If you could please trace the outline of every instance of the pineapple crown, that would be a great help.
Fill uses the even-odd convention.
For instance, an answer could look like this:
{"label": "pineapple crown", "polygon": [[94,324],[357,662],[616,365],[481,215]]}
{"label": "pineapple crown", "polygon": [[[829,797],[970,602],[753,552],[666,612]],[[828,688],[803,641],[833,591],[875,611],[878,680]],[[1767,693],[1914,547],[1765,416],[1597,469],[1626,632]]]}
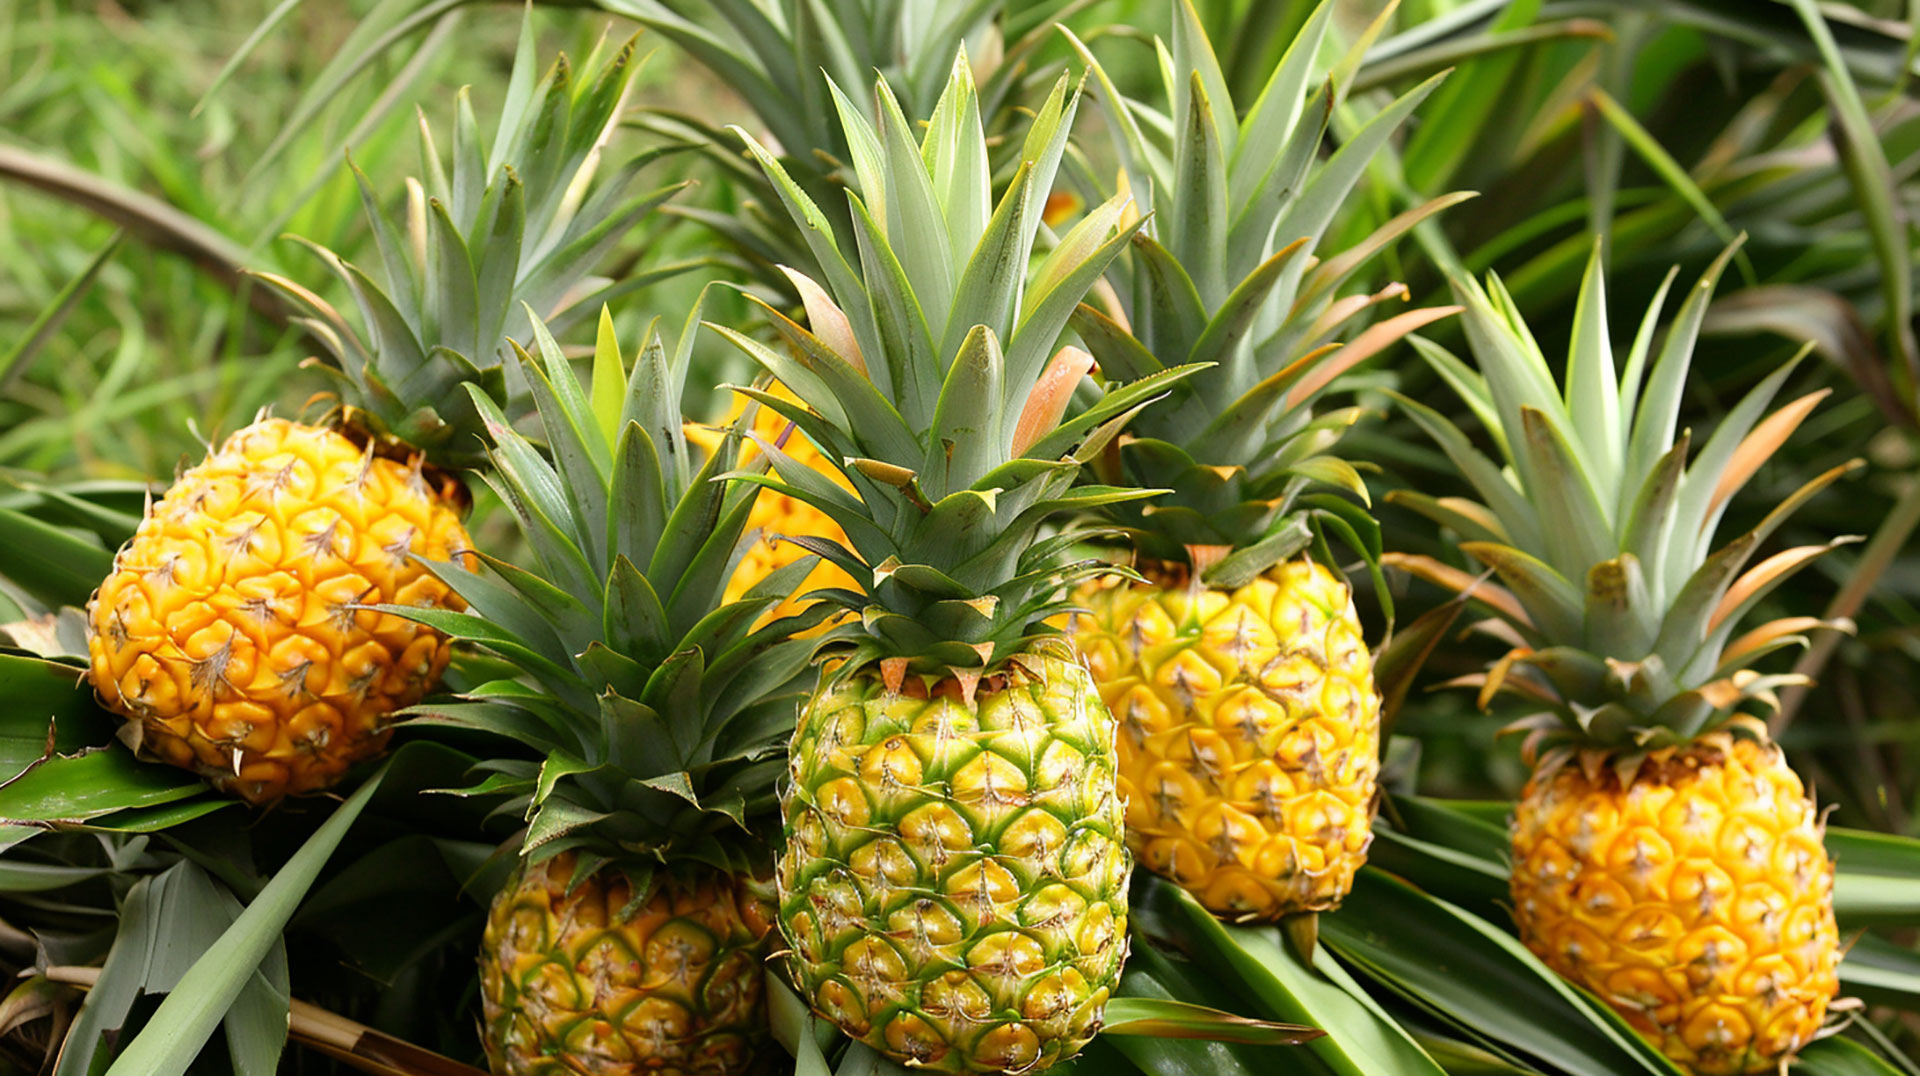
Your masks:
{"label": "pineapple crown", "polygon": [[791,274],[807,308],[810,331],[762,304],[787,353],[724,327],[714,327],[794,392],[800,405],[760,390],[740,389],[794,423],[851,482],[852,495],[763,441],[774,474],[742,475],[812,504],[841,524],[849,544],[790,537],[864,581],[865,593],[828,590],[814,594],[858,612],[859,620],[827,633],[827,648],[850,651],[849,672],[874,659],[901,659],[926,672],[976,668],[1016,654],[1056,609],[1076,535],[1039,536],[1049,519],[1147,495],[1150,491],[1072,485],[1077,471],[1148,401],[1189,371],[1178,367],[1113,389],[1081,412],[1062,417],[1091,360],[1076,348],[1054,349],[1071,312],[1138,226],[1119,223],[1128,200],[1120,196],[1097,208],[1036,260],[1031,254],[1078,100],[1062,77],[1034,117],[1005,195],[994,205],[978,99],[962,53],[922,139],[917,139],[884,78],[875,87],[878,126],[828,81],[851,151],[858,191],[847,191],[857,249],[845,252],[817,208],[764,146],[741,133],[806,235],[824,280]]}
{"label": "pineapple crown", "polygon": [[603,40],[577,73],[562,53],[538,80],[530,20],[524,27],[492,147],[485,143],[465,88],[457,95],[450,166],[444,162],[423,114],[418,122],[422,179],[407,179],[403,221],[391,220],[367,175],[352,165],[381,262],[384,283],[317,243],[301,239],[347,287],[359,310],[364,335],[320,296],[284,277],[264,272],[258,276],[308,314],[299,320],[332,354],[344,399],[382,435],[391,436],[447,467],[470,468],[483,459],[482,422],[460,385],[473,383],[515,419],[531,412],[528,387],[511,360],[510,336],[527,334],[527,308],[558,324],[573,308],[624,289],[625,285],[593,286],[588,274],[635,222],[674,194],[684,183],[633,196],[627,193],[637,172],[667,149],[641,154],[599,182],[602,148],[616,123],[636,65],[632,38],[602,60]]}
{"label": "pineapple crown", "polygon": [[[835,177],[851,154],[822,70],[842,86],[858,86],[878,72],[898,94],[904,115],[915,125],[927,119],[942,92],[956,41],[964,42],[977,78],[983,123],[996,134],[1012,120],[1014,91],[1028,71],[1028,58],[1051,38],[1049,18],[1008,42],[1003,33],[1003,3],[920,0],[875,4],[867,0],[639,0],[606,3],[681,45],[689,56],[726,80],[752,110],[791,175],[825,213],[843,246],[853,242],[850,220]],[[702,116],[648,109],[639,122],[664,136],[697,145],[746,197],[737,207],[725,211],[679,205],[672,212],[699,220],[746,255],[747,264],[777,289],[787,286],[777,266],[794,266],[819,275],[803,232],[780,208],[780,196],[759,169],[736,151],[734,142]],[[1032,23],[1063,0],[1024,5],[1020,21]],[[1018,147],[1018,142],[991,138],[989,148]],[[884,120],[875,110],[866,112],[870,123]]]}
{"label": "pineapple crown", "polygon": [[1120,163],[1118,186],[1153,208],[1153,219],[1133,236],[1131,257],[1116,264],[1117,308],[1108,312],[1083,304],[1072,321],[1109,377],[1149,377],[1174,363],[1204,364],[1207,368],[1171,387],[1168,400],[1141,415],[1115,452],[1094,465],[1106,482],[1171,488],[1164,499],[1116,504],[1113,513],[1139,551],[1157,560],[1191,564],[1207,584],[1238,586],[1315,541],[1326,556],[1325,531],[1331,529],[1372,562],[1379,554],[1379,530],[1367,510],[1325,487],[1343,490],[1365,503],[1369,494],[1356,468],[1330,451],[1362,413],[1356,406],[1315,414],[1313,404],[1336,378],[1406,334],[1459,308],[1417,309],[1384,319],[1339,343],[1364,312],[1408,294],[1399,283],[1370,294],[1339,295],[1355,273],[1392,241],[1438,211],[1473,196],[1462,192],[1435,199],[1385,223],[1345,252],[1321,259],[1315,252],[1376,152],[1445,75],[1436,75],[1388,105],[1321,164],[1318,150],[1367,48],[1385,23],[1377,21],[1331,69],[1319,62],[1334,3],[1324,1],[1302,28],[1244,119],[1238,116],[1214,51],[1189,0],[1174,6],[1171,48],[1155,39],[1171,115],[1122,97],[1087,46],[1063,30],[1089,66]]}
{"label": "pineapple crown", "polygon": [[480,553],[491,577],[437,563],[434,568],[471,607],[467,614],[408,609],[405,614],[500,655],[526,676],[480,684],[457,703],[426,707],[419,721],[488,730],[529,746],[544,761],[500,760],[482,766],[492,773],[475,791],[510,795],[529,821],[523,851],[534,860],[574,850],[582,878],[611,859],[635,879],[634,893],[644,899],[649,873],[661,865],[692,860],[728,870],[746,869],[755,846],[739,837],[769,822],[811,644],[790,637],[820,621],[824,609],[754,627],[755,621],[799,584],[815,561],[807,557],[771,575],[736,603],[722,604],[757,486],[718,481],[722,464],[738,456],[739,434],[731,431],[700,469],[693,468],[682,430],[680,399],[699,307],[670,359],[652,327],[629,372],[603,308],[590,385],[584,388],[540,320],[531,321],[538,359],[515,347],[516,363],[537,406],[546,453],[513,429],[497,404],[475,385],[467,389],[493,443],[487,479],[517,519],[538,567],[533,572]]}
{"label": "pineapple crown", "polygon": [[1819,390],[1766,413],[1806,350],[1772,372],[1732,408],[1697,453],[1678,416],[1694,346],[1714,286],[1739,242],[1715,259],[1686,297],[1661,347],[1654,349],[1655,327],[1676,271],[1669,273],[1648,309],[1620,368],[1610,340],[1599,244],[1585,270],[1561,385],[1500,281],[1455,280],[1477,372],[1430,341],[1415,339],[1419,351],[1486,429],[1504,466],[1476,449],[1453,423],[1422,403],[1398,396],[1399,405],[1436,441],[1479,495],[1478,501],[1397,490],[1391,497],[1459,535],[1462,551],[1491,570],[1498,584],[1424,556],[1393,556],[1390,563],[1473,598],[1496,615],[1490,629],[1513,647],[1485,673],[1461,682],[1480,688],[1482,705],[1503,689],[1551,708],[1520,723],[1560,746],[1650,749],[1688,741],[1749,699],[1774,706],[1773,689],[1798,677],[1760,674],[1748,666],[1779,648],[1806,643],[1805,631],[1846,625],[1800,616],[1774,620],[1733,638],[1733,631],[1774,587],[1841,541],[1789,549],[1746,567],[1765,540],[1808,499],[1860,463],[1856,460],[1815,477],[1781,502],[1755,528],[1714,550],[1715,533],[1730,501],[1827,393]]}
{"label": "pineapple crown", "polygon": [[[975,66],[984,72],[986,116],[995,116],[1021,67],[1005,62],[1007,50],[999,24],[1002,4],[996,1],[955,4],[918,0],[877,5],[843,0],[738,0],[717,4],[702,0],[657,0],[636,4],[628,0],[607,5],[622,10],[685,48],[692,57],[723,76],[759,118],[776,145],[795,155],[817,151],[815,158],[795,158],[813,169],[821,158],[845,160],[849,142],[834,118],[835,104],[819,74],[823,71],[842,85],[856,85],[877,72],[895,88],[909,118],[924,118],[943,90],[954,41],[964,42],[979,57],[991,62]],[[1038,33],[1014,46],[1023,53],[1037,47],[1044,39]],[[703,125],[697,117],[679,117],[689,125]]]}

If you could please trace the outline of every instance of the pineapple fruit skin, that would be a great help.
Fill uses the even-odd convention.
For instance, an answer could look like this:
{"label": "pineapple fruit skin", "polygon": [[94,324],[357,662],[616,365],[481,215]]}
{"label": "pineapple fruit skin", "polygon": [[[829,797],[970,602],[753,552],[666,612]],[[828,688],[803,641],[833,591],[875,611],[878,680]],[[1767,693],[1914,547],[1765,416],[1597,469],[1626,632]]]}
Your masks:
{"label": "pineapple fruit skin", "polygon": [[349,606],[382,603],[461,610],[465,605],[414,556],[443,561],[468,553],[470,542],[452,502],[451,478],[440,489],[416,466],[374,455],[336,429],[268,418],[238,430],[200,464],[187,470],[149,510],[88,606],[91,680],[103,703],[137,726],[131,734],[141,751],[201,775],[212,784],[255,804],[325,789],[354,764],[384,751],[393,712],[416,703],[436,683],[449,658],[449,642],[438,632],[405,619]]}
{"label": "pineapple fruit skin", "polygon": [[1823,845],[1821,816],[1777,746],[1721,731],[1684,746],[1651,752],[1625,785],[1610,761],[1589,770],[1576,761],[1529,781],[1512,820],[1514,908],[1522,939],[1548,966],[1605,999],[1677,1064],[1702,1076],[1770,1072],[1814,1037],[1837,990],[1838,934],[1832,904],[1834,866]]}
{"label": "pineapple fruit skin", "polygon": [[757,1054],[768,1040],[763,973],[774,910],[767,883],[713,872],[661,881],[648,901],[628,911],[633,896],[625,876],[607,869],[576,881],[574,855],[566,852],[519,871],[492,903],[479,957],[485,1048],[496,1076],[634,1076],[734,1076],[754,1071]]}
{"label": "pineapple fruit skin", "polygon": [[1134,583],[1113,575],[1082,586],[1073,635],[1118,723],[1119,787],[1127,806],[1126,840],[1144,865],[1184,887],[1218,916],[1261,921],[1338,908],[1369,849],[1379,764],[1380,700],[1348,585],[1310,559],[1282,563],[1238,589]]}
{"label": "pineapple fruit skin", "polygon": [[791,951],[794,981],[813,1007],[852,1036],[900,1061],[938,1072],[1035,1071],[1074,1055],[1098,1030],[1125,957],[1131,858],[1122,839],[1123,810],[1115,789],[1114,723],[1084,668],[1065,644],[1044,642],[1005,664],[1004,684],[982,681],[970,702],[950,679],[926,691],[889,692],[873,666],[839,678],[808,702],[792,745],[789,786],[783,792],[786,842],[776,865],[781,929]]}

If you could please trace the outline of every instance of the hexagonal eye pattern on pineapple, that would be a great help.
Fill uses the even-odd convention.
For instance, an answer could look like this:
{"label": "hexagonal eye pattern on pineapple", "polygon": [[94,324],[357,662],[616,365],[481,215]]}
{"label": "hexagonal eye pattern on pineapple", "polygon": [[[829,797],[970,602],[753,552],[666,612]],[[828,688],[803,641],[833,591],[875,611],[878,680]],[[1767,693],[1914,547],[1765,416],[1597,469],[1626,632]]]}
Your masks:
{"label": "hexagonal eye pattern on pineapple", "polygon": [[420,467],[376,455],[336,430],[267,418],[233,434],[202,463],[185,471],[149,512],[88,607],[93,680],[103,700],[133,723],[130,732],[143,752],[198,773],[211,783],[255,803],[325,789],[355,764],[383,750],[393,713],[420,700],[449,660],[449,642],[434,629],[363,606],[389,604],[460,609],[465,605],[415,557],[447,561],[470,545],[446,489],[435,489]]}

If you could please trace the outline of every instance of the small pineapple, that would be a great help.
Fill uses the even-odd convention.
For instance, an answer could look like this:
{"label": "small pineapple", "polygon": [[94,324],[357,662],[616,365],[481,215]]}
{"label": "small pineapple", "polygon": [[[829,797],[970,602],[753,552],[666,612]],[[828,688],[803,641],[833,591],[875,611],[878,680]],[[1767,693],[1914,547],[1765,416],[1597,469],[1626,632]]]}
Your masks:
{"label": "small pineapple", "polygon": [[1749,558],[1795,508],[1851,468],[1842,465],[1804,485],[1749,532],[1715,551],[1711,543],[1727,503],[1820,401],[1820,391],[1764,414],[1799,360],[1776,369],[1733,408],[1689,463],[1692,434],[1676,425],[1693,343],[1729,249],[1689,293],[1663,346],[1651,345],[1671,274],[1650,308],[1616,377],[1597,248],[1576,311],[1563,388],[1501,285],[1457,281],[1478,373],[1424,340],[1421,349],[1491,430],[1507,468],[1478,453],[1458,429],[1424,404],[1401,400],[1480,493],[1480,503],[1409,492],[1396,497],[1458,533],[1462,551],[1492,570],[1505,587],[1421,556],[1391,558],[1408,571],[1469,594],[1498,615],[1496,631],[1515,647],[1472,682],[1485,702],[1501,690],[1547,709],[1523,721],[1536,767],[1511,821],[1513,910],[1523,941],[1553,969],[1603,998],[1679,1066],[1706,1076],[1776,1071],[1818,1034],[1837,985],[1838,938],[1832,903],[1833,865],[1823,846],[1821,816],[1761,722],[1740,710],[1774,704],[1773,689],[1798,678],[1754,672],[1752,662],[1830,623],[1795,616],[1732,634],[1768,591],[1832,545],[1784,550],[1747,569]]}
{"label": "small pineapple", "polygon": [[578,879],[576,853],[564,853],[521,868],[492,905],[482,943],[480,979],[487,1053],[494,1072],[514,1076],[570,1076],[577,1073],[674,1072],[718,1075],[749,1072],[766,1038],[763,963],[774,910],[769,885],[755,885],[752,878],[716,872],[660,879],[647,899],[636,901],[631,881],[609,869]]}
{"label": "small pineapple", "polygon": [[[1029,256],[1076,105],[1063,79],[1035,115],[1006,195],[994,206],[978,100],[963,53],[920,140],[882,79],[876,90],[877,129],[833,87],[854,160],[858,270],[826,228],[805,229],[826,280],[807,289],[810,330],[766,310],[792,356],[730,329],[718,329],[793,391],[801,405],[762,390],[740,389],[793,423],[843,474],[853,494],[763,440],[775,476],[743,475],[825,511],[848,540],[814,545],[862,587],[823,595],[858,615],[820,637],[827,672],[801,712],[783,796],[785,832],[775,871],[790,977],[813,1010],[888,1057],[938,1072],[1035,1071],[1071,1057],[1099,1028],[1126,952],[1128,857],[1115,783],[1114,723],[1078,656],[1044,624],[1075,577],[1072,532],[1040,537],[1048,518],[1144,493],[1071,486],[1081,463],[1111,441],[1128,416],[1185,370],[1119,388],[1064,423],[1066,401],[1088,368],[1085,353],[1055,347],[1071,311],[1128,239],[1120,199],[1098,208],[1033,265]],[[767,150],[747,143],[802,228],[819,212]]]}
{"label": "small pineapple", "polygon": [[1123,167],[1120,188],[1150,195],[1155,216],[1134,239],[1114,315],[1083,305],[1073,321],[1108,376],[1138,377],[1178,363],[1213,364],[1180,383],[1091,468],[1105,482],[1172,491],[1155,501],[1115,503],[1107,514],[1126,539],[1134,572],[1084,584],[1072,631],[1120,725],[1120,780],[1129,844],[1147,867],[1185,887],[1216,915],[1269,922],[1338,908],[1369,848],[1380,745],[1380,695],[1347,583],[1323,563],[1329,556],[1321,532],[1343,536],[1370,556],[1379,531],[1367,512],[1324,487],[1368,495],[1355,468],[1330,453],[1358,408],[1313,413],[1313,403],[1339,374],[1450,308],[1415,310],[1385,319],[1340,344],[1349,323],[1369,307],[1407,295],[1399,284],[1370,295],[1338,295],[1367,260],[1406,229],[1460,197],[1440,198],[1393,220],[1349,251],[1328,255],[1316,247],[1372,154],[1435,85],[1429,81],[1393,103],[1316,169],[1318,146],[1357,66],[1358,50],[1330,74],[1318,61],[1333,4],[1322,4],[1293,43],[1252,112],[1238,118],[1213,51],[1189,0],[1181,0],[1163,66],[1174,111],[1163,123],[1135,124],[1147,107],[1120,99],[1088,50]]}
{"label": "small pineapple", "polygon": [[631,222],[665,195],[617,203],[631,174],[590,187],[601,140],[610,132],[631,75],[631,43],[577,84],[564,56],[536,87],[528,70],[520,109],[509,108],[488,161],[463,93],[451,186],[423,121],[421,132],[426,185],[410,184],[408,227],[401,232],[378,210],[371,184],[356,170],[387,276],[384,291],[360,269],[315,245],[314,250],[354,293],[368,334],[363,341],[339,312],[297,283],[265,273],[260,277],[309,315],[302,322],[335,353],[345,403],[314,424],[265,417],[236,432],[155,502],[89,604],[91,676],[102,701],[129,721],[123,730],[137,750],[194,771],[253,804],[325,789],[354,764],[383,751],[393,715],[430,691],[448,660],[447,642],[436,631],[366,607],[387,604],[459,609],[461,604],[419,560],[446,561],[471,545],[459,521],[469,504],[459,473],[477,463],[479,422],[458,385],[475,381],[519,414],[525,390],[501,374],[507,332],[525,324],[524,304],[552,313]]}
{"label": "small pineapple", "polygon": [[490,560],[491,580],[449,565],[438,570],[473,612],[410,614],[518,665],[519,681],[482,685],[462,703],[429,707],[418,720],[482,729],[519,742],[532,757],[492,760],[482,790],[524,801],[528,823],[514,874],[494,899],[479,957],[485,1047],[498,1076],[631,1072],[745,1074],[767,1041],[763,971],[774,912],[769,871],[783,745],[810,677],[810,642],[792,637],[824,617],[826,610],[756,626],[814,567],[808,559],[789,564],[732,604],[722,601],[728,563],[741,542],[758,488],[715,480],[738,458],[741,434],[730,430],[700,470],[691,468],[672,373],[687,367],[649,339],[629,374],[604,313],[589,395],[544,327],[534,326],[538,362],[518,352],[519,370],[536,401],[552,464],[481,391],[471,390],[494,446],[492,480],[519,520],[536,564],[528,569]]}

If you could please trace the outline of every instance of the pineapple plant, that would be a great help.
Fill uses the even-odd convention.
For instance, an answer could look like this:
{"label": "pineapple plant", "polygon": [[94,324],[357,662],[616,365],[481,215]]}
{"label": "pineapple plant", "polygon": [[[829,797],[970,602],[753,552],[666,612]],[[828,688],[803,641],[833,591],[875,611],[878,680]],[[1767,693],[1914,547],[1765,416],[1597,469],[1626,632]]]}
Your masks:
{"label": "pineapple plant", "polygon": [[304,314],[298,320],[331,352],[340,387],[334,406],[312,423],[265,415],[229,436],[154,502],[89,603],[91,680],[104,703],[124,718],[123,735],[139,752],[185,768],[253,804],[326,789],[354,764],[381,753],[395,715],[430,691],[449,658],[448,640],[429,627],[372,610],[377,604],[457,608],[461,602],[425,564],[466,557],[470,542],[461,521],[470,501],[461,474],[479,464],[480,416],[458,386],[475,382],[517,415],[525,411],[526,388],[502,360],[510,333],[524,332],[528,307],[550,317],[572,305],[590,286],[589,272],[633,222],[672,193],[627,194],[642,157],[596,184],[601,148],[618,117],[634,68],[632,41],[575,72],[563,55],[536,84],[531,35],[523,34],[509,101],[489,150],[463,92],[458,99],[450,176],[423,118],[420,128],[423,181],[408,182],[404,227],[388,219],[367,176],[354,169],[384,269],[385,285],[317,244],[307,244],[352,292],[365,327],[364,337],[329,303],[289,278],[257,274]]}
{"label": "pineapple plant", "polygon": [[424,705],[417,721],[488,731],[523,745],[533,757],[494,759],[476,790],[523,804],[527,823],[511,876],[491,903],[479,956],[484,1046],[500,1076],[618,1072],[747,1073],[767,1040],[763,968],[773,916],[769,837],[777,829],[775,783],[809,663],[810,644],[791,635],[807,617],[755,625],[813,568],[809,560],[790,563],[733,603],[722,597],[758,488],[715,480],[736,458],[741,433],[730,431],[700,469],[692,468],[680,421],[679,380],[687,369],[693,320],[672,360],[651,330],[629,373],[604,312],[589,388],[581,385],[550,334],[534,325],[538,362],[513,346],[545,433],[545,456],[477,386],[467,389],[493,444],[489,478],[519,521],[536,564],[524,569],[488,557],[489,577],[449,564],[434,567],[469,611],[407,610],[405,615],[501,656],[520,670],[520,678],[478,685],[457,703]]}
{"label": "pineapple plant", "polygon": [[[1319,250],[1339,207],[1379,148],[1436,83],[1431,79],[1392,103],[1317,167],[1317,152],[1371,34],[1329,71],[1319,59],[1334,5],[1323,3],[1294,40],[1251,111],[1239,117],[1192,3],[1181,0],[1163,65],[1171,117],[1123,99],[1084,45],[1122,163],[1119,185],[1155,211],[1120,268],[1116,307],[1081,306],[1073,322],[1108,376],[1140,377],[1180,363],[1207,364],[1149,410],[1090,469],[1104,482],[1173,491],[1161,498],[1108,505],[1132,570],[1083,583],[1071,631],[1119,724],[1119,778],[1129,846],[1148,868],[1178,883],[1219,916],[1256,922],[1307,916],[1339,906],[1369,848],[1380,744],[1380,696],[1348,585],[1334,568],[1330,533],[1372,558],[1379,541],[1359,472],[1333,451],[1360,408],[1314,409],[1338,375],[1452,308],[1418,309],[1387,317],[1341,341],[1368,310],[1406,297],[1403,285],[1342,296],[1357,272],[1397,235],[1463,196],[1439,198],[1398,217],[1339,254]],[[1311,938],[1311,918],[1291,921]]]}
{"label": "pineapple plant", "polygon": [[807,329],[766,308],[784,351],[732,329],[715,326],[797,396],[741,390],[797,427],[843,475],[851,493],[762,439],[771,473],[739,476],[809,503],[834,519],[847,540],[796,539],[845,571],[859,586],[815,593],[853,615],[819,638],[823,681],[804,703],[790,749],[775,878],[788,971],[801,998],[850,1036],[895,1059],[938,1072],[1035,1071],[1072,1056],[1099,1028],[1126,954],[1129,870],[1115,785],[1114,722],[1075,651],[1045,624],[1085,564],[1073,561],[1076,532],[1043,534],[1047,520],[1144,492],[1071,485],[1082,463],[1107,445],[1132,413],[1186,370],[1175,369],[1110,391],[1068,418],[1065,407],[1091,362],[1082,350],[1056,347],[1071,312],[1131,235],[1120,198],[1100,206],[1035,259],[1040,219],[1078,102],[1063,78],[1035,113],[1005,195],[994,205],[978,99],[962,52],[922,138],[916,137],[883,78],[875,89],[876,124],[829,82],[853,156],[856,250],[841,247],[816,207],[765,146],[745,140],[811,245],[826,278],[807,289]]}
{"label": "pineapple plant", "polygon": [[1799,678],[1752,669],[1765,654],[1806,641],[1807,631],[1845,626],[1800,615],[1735,632],[1771,589],[1837,543],[1788,549],[1747,567],[1756,551],[1792,512],[1854,465],[1836,467],[1800,486],[1753,529],[1714,550],[1714,536],[1730,501],[1826,395],[1817,391],[1766,414],[1799,359],[1775,369],[1732,408],[1699,449],[1677,419],[1696,336],[1729,248],[1691,290],[1657,350],[1654,330],[1673,274],[1654,298],[1619,368],[1612,347],[1597,247],[1578,300],[1562,386],[1501,283],[1457,282],[1477,371],[1426,341],[1420,350],[1489,431],[1501,461],[1482,455],[1450,421],[1418,401],[1399,401],[1445,451],[1481,498],[1477,501],[1404,491],[1394,497],[1457,533],[1462,551],[1489,570],[1498,583],[1422,556],[1394,556],[1393,564],[1467,594],[1496,615],[1489,628],[1513,647],[1483,674],[1469,678],[1484,704],[1501,691],[1541,709],[1521,722],[1535,767],[1511,818],[1513,914],[1522,939],[1548,966],[1604,999],[1679,1066],[1699,1074],[1758,1073],[1782,1068],[1818,1033],[1838,986],[1832,861],[1823,845],[1823,818],[1753,710],[1775,704],[1774,689]]}

